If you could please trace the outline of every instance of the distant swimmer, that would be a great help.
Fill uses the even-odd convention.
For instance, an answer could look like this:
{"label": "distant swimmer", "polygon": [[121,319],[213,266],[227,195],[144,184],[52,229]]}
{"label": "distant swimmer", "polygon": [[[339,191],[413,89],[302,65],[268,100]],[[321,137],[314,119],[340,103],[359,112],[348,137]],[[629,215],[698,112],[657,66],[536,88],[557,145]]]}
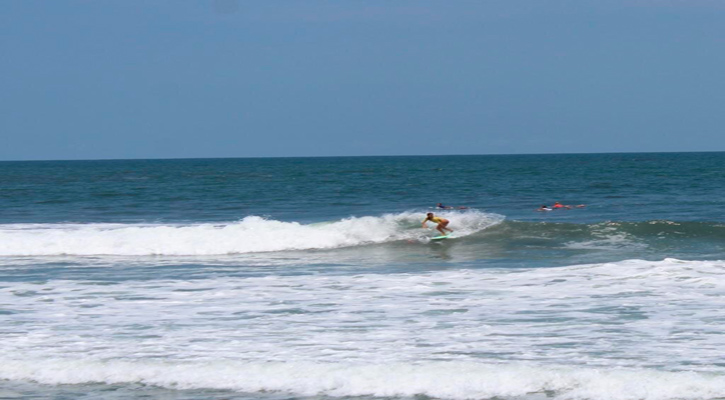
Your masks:
{"label": "distant swimmer", "polygon": [[575,207],[578,208],[583,208],[587,206],[585,204],[581,204],[574,206],[568,205],[564,205],[557,201],[557,202],[554,203],[553,208],[558,209],[556,208],[560,208],[571,209]]}
{"label": "distant swimmer", "polygon": [[456,207],[450,206],[446,206],[441,203],[437,203],[436,208],[441,209],[467,209],[467,207],[465,206],[460,206]]}
{"label": "distant swimmer", "polygon": [[433,222],[437,224],[436,228],[443,236],[447,235],[446,231],[453,232],[453,230],[448,228],[449,220],[440,217],[436,217],[433,213],[427,213],[427,218],[422,222],[422,227],[425,228],[428,221]]}
{"label": "distant swimmer", "polygon": [[574,206],[561,204],[561,203],[557,201],[550,207],[546,205],[543,205],[537,209],[535,210],[538,211],[550,211],[558,209],[571,209],[575,207],[578,208],[583,208],[587,206],[583,204],[582,204]]}

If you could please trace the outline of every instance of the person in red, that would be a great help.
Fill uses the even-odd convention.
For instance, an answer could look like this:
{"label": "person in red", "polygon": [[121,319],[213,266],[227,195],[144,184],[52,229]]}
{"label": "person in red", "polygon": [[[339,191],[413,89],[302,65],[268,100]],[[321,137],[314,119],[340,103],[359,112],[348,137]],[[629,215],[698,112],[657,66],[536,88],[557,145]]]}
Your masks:
{"label": "person in red", "polygon": [[573,207],[569,205],[564,205],[557,201],[557,202],[554,203],[552,207],[554,209],[560,209],[562,208],[566,209],[570,209]]}
{"label": "person in red", "polygon": [[[574,207],[570,205],[564,205],[557,201],[557,202],[554,203],[551,208],[554,209],[571,209]],[[587,206],[584,204],[579,204],[581,205],[577,205],[576,208],[583,208]]]}

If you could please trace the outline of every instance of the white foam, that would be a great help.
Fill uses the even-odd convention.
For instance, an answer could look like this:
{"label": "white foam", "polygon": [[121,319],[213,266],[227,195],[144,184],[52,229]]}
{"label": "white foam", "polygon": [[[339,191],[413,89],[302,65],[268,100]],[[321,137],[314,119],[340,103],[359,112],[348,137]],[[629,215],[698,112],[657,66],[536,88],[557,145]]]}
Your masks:
{"label": "white foam", "polygon": [[116,283],[61,280],[16,283],[0,285],[2,344],[0,348],[0,378],[34,380],[45,383],[134,382],[170,387],[231,389],[245,391],[274,390],[302,394],[401,396],[420,394],[442,398],[459,399],[516,396],[553,390],[561,399],[707,399],[725,396],[725,367],[721,362],[725,339],[722,330],[725,295],[725,261],[688,261],[668,259],[656,262],[640,260],[542,269],[456,270],[408,274],[317,275],[181,280],[125,281]]}
{"label": "white foam", "polygon": [[117,384],[132,383],[180,389],[221,389],[248,392],[273,391],[287,392],[304,396],[323,395],[341,397],[351,396],[406,397],[421,395],[445,399],[482,399],[498,397],[517,397],[541,393],[553,393],[557,399],[624,400],[710,399],[725,396],[725,377],[718,375],[621,369],[604,371],[590,368],[550,367],[531,365],[498,365],[464,362],[428,362],[417,364],[369,365],[289,362],[284,363],[195,362],[191,363],[108,361],[96,362],[61,360],[45,360],[23,361],[3,360],[0,364],[0,379],[31,380],[46,384],[72,384],[95,383]]}
{"label": "white foam", "polygon": [[591,232],[593,239],[588,241],[573,241],[566,244],[566,248],[575,249],[598,250],[620,250],[624,249],[633,250],[645,250],[648,246],[646,243],[640,240],[634,235],[625,232],[621,232],[618,228],[618,224],[610,224],[604,223],[597,226]]}
{"label": "white foam", "polygon": [[[28,224],[0,225],[0,256],[79,255],[215,255],[314,249],[326,249],[421,238],[429,233],[420,229],[423,213],[406,212],[379,216],[353,217],[328,223],[306,225],[295,222],[286,222],[251,216],[237,222],[221,224],[164,225],[134,224]],[[495,214],[486,214],[472,210],[467,212],[451,212],[445,213],[461,237],[501,222],[504,218]]]}

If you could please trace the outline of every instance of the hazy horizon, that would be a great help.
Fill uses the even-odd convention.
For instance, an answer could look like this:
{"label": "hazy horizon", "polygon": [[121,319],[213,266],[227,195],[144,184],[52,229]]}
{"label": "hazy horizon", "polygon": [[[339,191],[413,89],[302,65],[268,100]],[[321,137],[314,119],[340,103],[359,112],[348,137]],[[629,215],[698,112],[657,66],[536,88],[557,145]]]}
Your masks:
{"label": "hazy horizon", "polygon": [[550,155],[554,156],[561,155],[607,155],[630,154],[694,154],[725,153],[725,151],[670,151],[660,152],[635,151],[631,152],[607,152],[573,153],[530,153],[486,154],[421,154],[379,155],[340,155],[318,156],[260,156],[238,157],[188,157],[146,158],[108,158],[86,159],[16,159],[0,160],[0,163],[5,162],[46,162],[79,161],[153,161],[176,160],[214,160],[253,159],[273,159],[296,158],[304,159],[309,158],[349,158],[402,157],[464,157],[487,156],[546,156]]}

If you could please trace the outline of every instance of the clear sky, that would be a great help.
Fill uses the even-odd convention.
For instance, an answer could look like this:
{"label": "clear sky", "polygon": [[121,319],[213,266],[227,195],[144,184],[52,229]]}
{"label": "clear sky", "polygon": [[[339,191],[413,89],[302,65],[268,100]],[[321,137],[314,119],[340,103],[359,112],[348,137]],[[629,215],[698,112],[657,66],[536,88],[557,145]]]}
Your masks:
{"label": "clear sky", "polygon": [[725,1],[716,0],[437,0],[332,0],[328,1],[236,0],[1,0],[0,5],[0,160],[225,157],[558,153],[725,150]]}

